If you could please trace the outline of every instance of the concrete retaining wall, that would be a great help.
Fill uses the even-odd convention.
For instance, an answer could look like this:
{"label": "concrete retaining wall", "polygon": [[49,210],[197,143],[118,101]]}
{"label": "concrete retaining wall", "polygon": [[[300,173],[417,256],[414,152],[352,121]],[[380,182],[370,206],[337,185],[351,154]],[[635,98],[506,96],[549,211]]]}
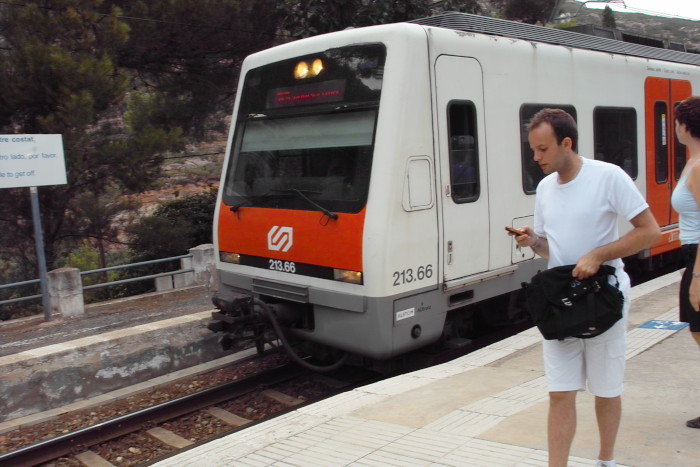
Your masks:
{"label": "concrete retaining wall", "polygon": [[139,382],[221,357],[230,353],[223,351],[218,343],[218,336],[205,328],[212,312],[207,311],[75,340],[18,353],[0,358],[0,395],[0,422],[47,410],[135,384]]}

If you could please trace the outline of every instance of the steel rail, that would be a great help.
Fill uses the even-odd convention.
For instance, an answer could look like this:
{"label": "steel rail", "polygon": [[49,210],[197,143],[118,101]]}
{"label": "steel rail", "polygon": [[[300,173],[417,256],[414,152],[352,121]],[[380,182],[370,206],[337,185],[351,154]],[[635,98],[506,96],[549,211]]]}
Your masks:
{"label": "steel rail", "polygon": [[277,384],[306,373],[306,370],[295,364],[287,364],[265,372],[163,403],[101,423],[43,441],[0,455],[0,465],[10,465],[14,467],[32,466],[50,461],[57,458],[87,449],[91,446],[111,440],[139,430],[201,409],[251,392],[261,385]]}

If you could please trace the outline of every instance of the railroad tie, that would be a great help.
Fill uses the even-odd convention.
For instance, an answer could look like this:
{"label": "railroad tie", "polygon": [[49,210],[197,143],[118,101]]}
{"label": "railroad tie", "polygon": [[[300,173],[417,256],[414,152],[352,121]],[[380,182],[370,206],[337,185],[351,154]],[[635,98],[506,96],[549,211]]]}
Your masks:
{"label": "railroad tie", "polygon": [[251,420],[241,417],[224,409],[217,407],[211,407],[206,409],[206,412],[218,419],[231,426],[238,427],[246,424],[250,422]]}
{"label": "railroad tie", "polygon": [[193,442],[182,437],[171,431],[161,427],[157,427],[147,430],[147,432],[149,435],[157,440],[174,448],[180,449],[184,448],[193,444]]}
{"label": "railroad tie", "polygon": [[115,467],[114,465],[96,453],[89,450],[73,456],[80,462],[87,467]]}
{"label": "railroad tie", "polygon": [[263,391],[262,394],[267,397],[280,403],[288,407],[294,406],[303,403],[304,401],[300,399],[287,395],[275,390],[269,389]]}

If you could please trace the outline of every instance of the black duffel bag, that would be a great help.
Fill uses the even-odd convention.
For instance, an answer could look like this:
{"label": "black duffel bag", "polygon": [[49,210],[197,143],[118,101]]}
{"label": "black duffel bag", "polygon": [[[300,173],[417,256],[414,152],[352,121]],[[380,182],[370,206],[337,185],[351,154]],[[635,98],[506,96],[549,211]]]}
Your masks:
{"label": "black duffel bag", "polygon": [[[595,275],[583,280],[576,279],[572,275],[574,265],[556,267],[542,271],[534,276],[529,284],[522,284],[525,290],[526,308],[534,324],[538,327],[544,338],[550,340],[557,339],[562,340],[567,337],[590,338],[603,333],[615,324],[622,316],[624,298],[615,275],[615,268],[609,265],[602,265]],[[610,284],[609,275],[614,276],[615,284]]]}

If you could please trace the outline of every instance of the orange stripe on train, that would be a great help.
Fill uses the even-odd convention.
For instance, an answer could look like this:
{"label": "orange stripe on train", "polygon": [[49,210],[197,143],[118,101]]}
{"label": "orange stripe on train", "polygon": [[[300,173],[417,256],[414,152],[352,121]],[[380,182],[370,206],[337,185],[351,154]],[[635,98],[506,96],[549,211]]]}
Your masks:
{"label": "orange stripe on train", "polygon": [[356,214],[338,213],[338,219],[334,220],[316,211],[306,211],[249,207],[242,207],[236,212],[231,212],[230,207],[222,203],[220,209],[218,228],[219,247],[223,251],[356,271],[362,271],[362,239],[365,215],[365,209]]}

